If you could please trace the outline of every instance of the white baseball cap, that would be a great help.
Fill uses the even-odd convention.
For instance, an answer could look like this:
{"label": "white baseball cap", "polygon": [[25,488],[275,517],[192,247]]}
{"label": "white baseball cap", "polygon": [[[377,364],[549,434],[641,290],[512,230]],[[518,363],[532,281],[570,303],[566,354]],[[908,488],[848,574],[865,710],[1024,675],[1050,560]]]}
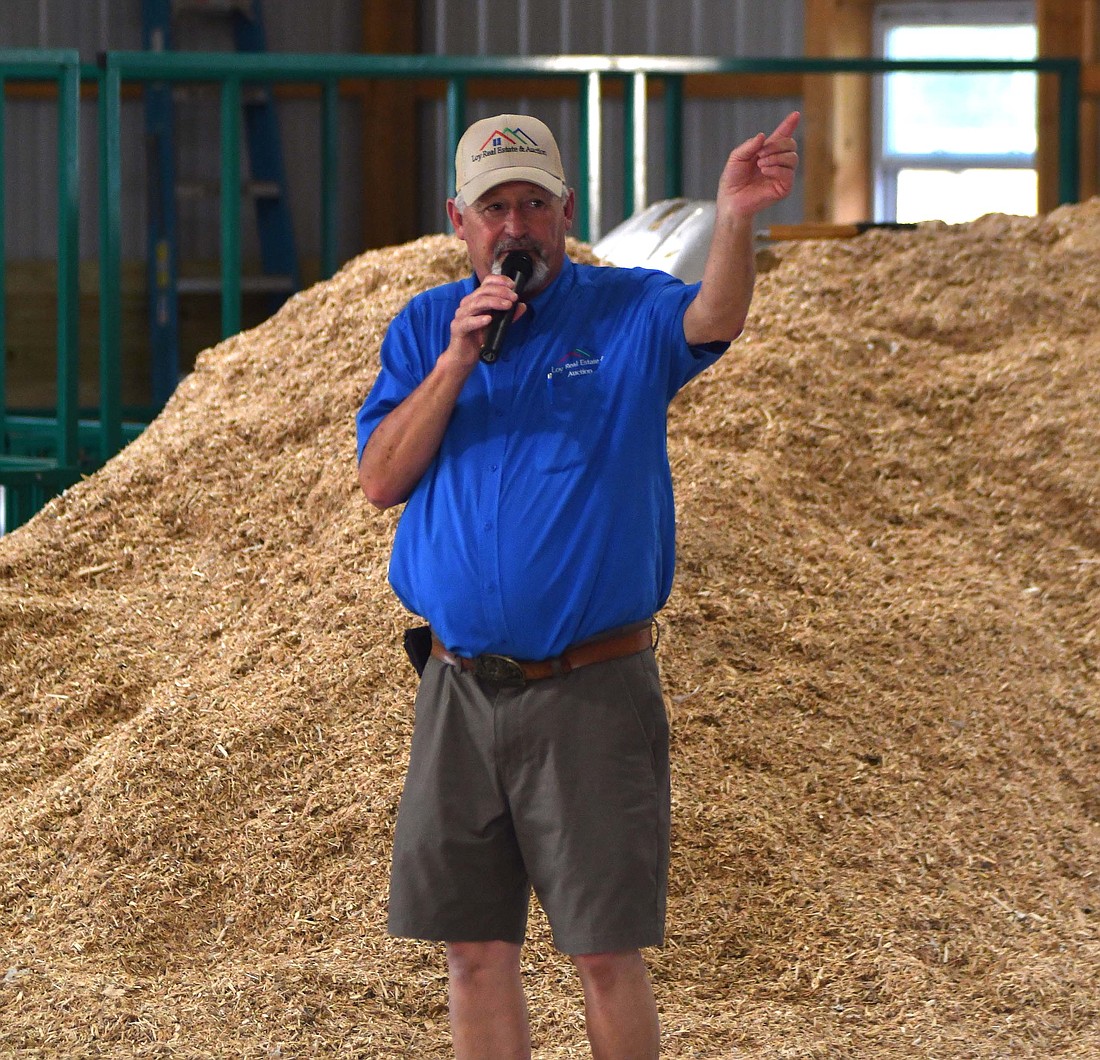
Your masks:
{"label": "white baseball cap", "polygon": [[537,184],[556,196],[563,196],[567,190],[559,150],[553,134],[543,122],[529,115],[503,114],[479,120],[470,126],[462,136],[456,152],[456,190],[466,203],[473,203],[493,187],[511,181],[525,181]]}

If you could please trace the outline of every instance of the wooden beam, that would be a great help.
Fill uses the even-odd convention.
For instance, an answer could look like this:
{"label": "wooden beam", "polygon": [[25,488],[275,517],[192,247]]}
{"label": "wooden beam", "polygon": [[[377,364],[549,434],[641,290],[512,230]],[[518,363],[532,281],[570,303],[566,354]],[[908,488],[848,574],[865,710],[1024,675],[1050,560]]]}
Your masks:
{"label": "wooden beam", "polygon": [[[806,76],[802,131],[806,198],[804,211],[807,220],[823,222],[852,222],[870,219],[873,207],[873,189],[871,179],[871,104],[870,77],[860,74],[823,74]],[[872,21],[874,0],[806,0],[804,32],[806,55],[830,58],[867,58],[873,51]]]}
{"label": "wooden beam", "polygon": [[[1039,76],[1037,164],[1038,190],[1038,209],[1040,213],[1048,212],[1058,205],[1058,152],[1059,118],[1057,79],[1051,76]],[[1076,56],[1082,55],[1084,24],[1084,5],[1092,0],[1036,0],[1036,21],[1038,36],[1038,53],[1041,58]]]}
{"label": "wooden beam", "polygon": [[[52,82],[6,82],[5,87],[5,98],[13,100],[44,101],[55,101],[58,97],[57,83]],[[81,100],[95,100],[98,95],[98,86],[94,83],[82,83],[80,89]],[[122,98],[127,99],[141,98],[142,90],[140,85],[124,84],[121,89]]]}
{"label": "wooden beam", "polygon": [[[415,83],[398,80],[380,80],[366,82],[362,91],[363,248],[391,246],[411,240],[418,234],[418,186],[419,158]],[[362,0],[362,47],[365,54],[414,54],[419,51],[418,0],[389,0],[384,4]]]}
{"label": "wooden beam", "polygon": [[1082,59],[1085,64],[1082,69],[1082,88],[1080,154],[1080,196],[1082,201],[1100,195],[1100,0],[1087,0],[1084,4],[1082,32]]}

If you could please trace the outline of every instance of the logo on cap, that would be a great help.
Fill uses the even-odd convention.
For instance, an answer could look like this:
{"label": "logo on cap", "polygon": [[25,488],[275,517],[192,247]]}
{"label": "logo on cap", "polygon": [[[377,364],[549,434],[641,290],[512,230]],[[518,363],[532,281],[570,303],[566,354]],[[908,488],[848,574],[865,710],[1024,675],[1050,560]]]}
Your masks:
{"label": "logo on cap", "polygon": [[461,138],[455,156],[456,188],[468,202],[476,199],[494,185],[512,180],[535,182],[555,195],[564,195],[566,190],[560,156],[553,134],[540,120],[531,116],[504,114],[480,120],[472,125]]}
{"label": "logo on cap", "polygon": [[495,147],[501,147],[506,139],[509,144],[516,144],[521,141],[535,148],[539,147],[536,141],[521,129],[517,128],[507,128],[503,130],[495,129],[486,139],[478,150],[482,152],[491,144]]}

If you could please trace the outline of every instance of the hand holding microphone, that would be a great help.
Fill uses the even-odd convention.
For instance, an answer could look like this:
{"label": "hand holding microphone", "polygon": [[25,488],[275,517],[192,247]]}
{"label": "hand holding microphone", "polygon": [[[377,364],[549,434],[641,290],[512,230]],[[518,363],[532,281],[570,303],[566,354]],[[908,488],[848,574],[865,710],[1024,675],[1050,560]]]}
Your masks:
{"label": "hand holding microphone", "polygon": [[[479,357],[484,363],[491,364],[498,359],[505,336],[514,316],[516,304],[505,310],[495,310],[491,313],[492,319],[488,326],[485,341],[480,351]],[[508,253],[503,260],[501,270],[502,274],[514,280],[514,288],[517,295],[521,295],[524,287],[532,275],[534,264],[530,254],[524,251],[514,250]]]}

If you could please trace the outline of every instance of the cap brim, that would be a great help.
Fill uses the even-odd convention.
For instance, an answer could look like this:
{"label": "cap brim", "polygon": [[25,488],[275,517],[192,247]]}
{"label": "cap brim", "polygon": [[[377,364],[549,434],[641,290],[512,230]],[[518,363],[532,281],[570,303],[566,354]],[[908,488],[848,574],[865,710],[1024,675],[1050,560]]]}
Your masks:
{"label": "cap brim", "polygon": [[563,180],[548,173],[544,170],[532,167],[505,167],[479,175],[468,180],[459,191],[466,203],[473,203],[491,189],[505,183],[519,181],[533,183],[545,189],[553,195],[560,197],[565,195],[566,186]]}

